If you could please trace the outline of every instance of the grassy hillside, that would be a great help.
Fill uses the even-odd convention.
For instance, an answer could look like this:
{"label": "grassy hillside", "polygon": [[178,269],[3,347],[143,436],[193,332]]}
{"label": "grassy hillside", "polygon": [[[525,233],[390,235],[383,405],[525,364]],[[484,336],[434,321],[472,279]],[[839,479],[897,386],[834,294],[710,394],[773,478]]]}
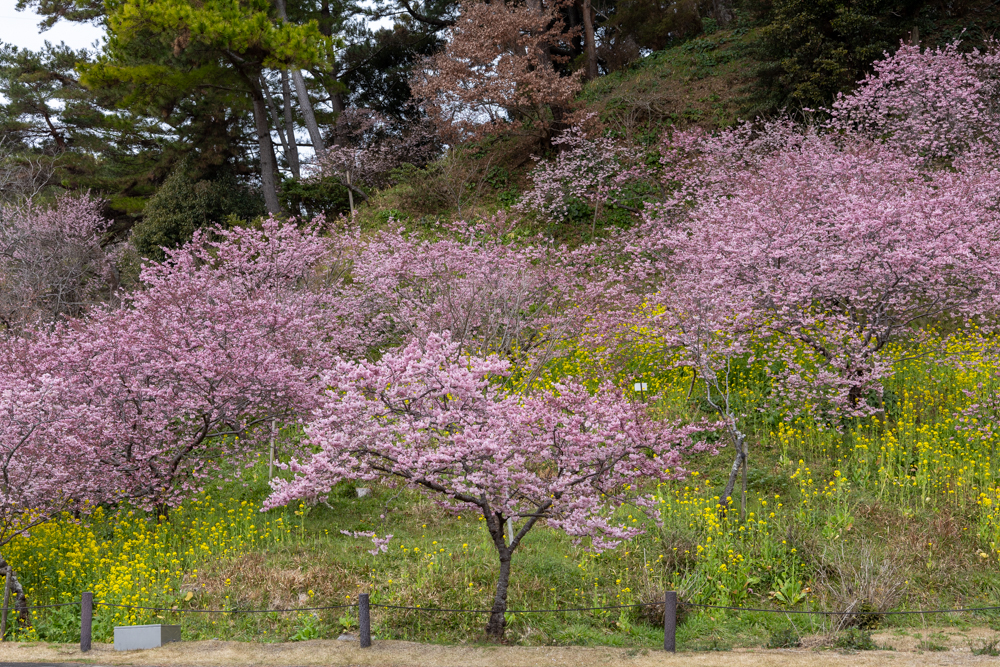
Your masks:
{"label": "grassy hillside", "polygon": [[[994,387],[996,357],[984,353],[994,342],[982,336],[952,340],[946,357],[935,357],[936,344],[908,350],[884,387],[884,402],[873,417],[850,419],[827,413],[796,417],[770,402],[772,390],[763,362],[745,363],[734,376],[739,411],[752,428],[746,513],[722,510],[719,497],[731,465],[730,447],[694,458],[683,480],[648,488],[660,502],[653,516],[628,506],[617,509],[619,520],[644,529],[644,534],[600,555],[543,524],[530,533],[514,558],[510,609],[539,609],[612,606],[659,601],[666,590],[677,590],[684,605],[679,640],[681,649],[722,650],[737,646],[791,646],[803,635],[825,633],[856,649],[873,628],[916,633],[927,623],[1000,628],[1000,612],[937,616],[885,615],[892,611],[1000,605],[1000,464],[994,439],[975,439],[960,427],[965,406]],[[108,640],[116,623],[181,622],[186,638],[291,641],[334,637],[357,628],[356,596],[367,591],[377,606],[488,609],[496,579],[496,557],[480,515],[450,511],[414,492],[373,485],[363,498],[354,484],[341,484],[325,502],[260,512],[270,489],[263,461],[247,473],[222,475],[214,491],[161,518],[137,508],[119,507],[38,527],[3,553],[18,570],[33,604],[65,603],[89,589],[110,606],[97,607],[97,639]],[[650,149],[667,126],[724,127],[736,121],[752,64],[745,55],[750,32],[716,31],[647,57],[634,66],[591,83],[579,94],[578,118],[593,113],[607,132]],[[555,223],[514,211],[541,145],[527,137],[507,137],[453,150],[428,169],[410,169],[359,211],[366,232],[397,223],[428,234],[437,222],[506,212],[518,216],[521,232],[544,232],[558,241],[580,242],[633,219],[621,209],[609,209],[598,219],[589,210]],[[519,644],[583,644],[654,648],[662,641],[662,610],[652,607],[508,615],[507,640]],[[378,607],[374,619],[375,637],[440,642],[482,641],[484,615]],[[647,370],[657,365],[638,354],[627,366],[652,389],[644,399],[664,418],[711,418],[706,399],[685,373]],[[77,608],[69,606],[33,611],[32,624],[14,630],[21,639],[74,642],[78,636]],[[837,611],[846,609],[865,612],[853,617],[790,615],[791,610]],[[361,532],[393,536],[383,554]],[[717,607],[764,607],[780,613],[740,612]],[[291,436],[278,447],[286,461],[295,443]],[[232,613],[181,613],[208,608]]]}
{"label": "grassy hillside", "polygon": [[628,137],[641,139],[643,134],[662,130],[667,125],[683,126],[694,124],[710,129],[732,125],[740,115],[741,92],[746,85],[752,66],[744,52],[752,33],[742,30],[722,30],[705,34],[672,48],[658,52],[640,60],[631,67],[590,82],[581,93],[579,101],[587,111],[597,113],[602,121],[616,132]]}
{"label": "grassy hillside", "polygon": [[[1000,627],[997,612],[932,617],[881,615],[884,611],[999,605],[1000,601],[1000,492],[994,443],[964,440],[956,426],[960,411],[992,368],[979,354],[984,341],[971,338],[956,346],[961,366],[940,361],[918,350],[887,385],[885,411],[872,418],[832,424],[822,419],[785,419],[780,412],[759,408],[768,389],[761,369],[752,365],[739,372],[739,394],[746,410],[756,410],[746,517],[719,512],[718,497],[730,464],[728,450],[692,461],[687,479],[650,489],[660,497],[662,527],[635,508],[620,508],[621,519],[645,527],[646,534],[598,556],[544,525],[533,532],[515,556],[510,608],[547,609],[657,601],[665,590],[678,590],[683,601],[708,605],[826,610],[853,608],[869,612],[853,619],[685,608],[679,638],[681,649],[720,649],[787,642],[808,634],[842,632],[849,626],[919,630],[925,623]],[[417,494],[379,487],[360,499],[353,485],[343,484],[326,503],[263,513],[256,510],[266,493],[266,466],[260,464],[241,484],[231,483],[160,522],[138,510],[45,526],[13,544],[8,553],[37,603],[72,600],[84,589],[110,603],[201,609],[293,609],[277,613],[187,614],[98,607],[97,636],[107,640],[115,623],[180,621],[186,637],[276,641],[332,637],[356,628],[356,613],[349,609],[312,611],[311,607],[356,603],[359,592],[370,592],[374,604],[471,609],[489,607],[495,580],[495,556],[481,518],[473,513],[449,513]],[[654,647],[663,640],[656,608],[634,609],[509,616],[508,641],[524,644],[583,644]],[[482,639],[483,615],[376,609],[374,633],[379,637],[441,642],[474,642]],[[701,400],[685,376],[648,374],[652,404],[666,415],[698,415]],[[37,611],[33,628],[19,630],[21,637],[74,642],[77,631],[75,607]],[[346,536],[342,530],[393,534],[386,553],[371,554],[371,540]]]}
{"label": "grassy hillside", "polygon": [[[741,30],[720,30],[653,54],[627,68],[586,84],[576,101],[572,117],[592,125],[595,118],[603,133],[645,145],[654,145],[668,128],[697,125],[711,131],[737,122],[752,65],[744,50],[752,34]],[[510,209],[531,185],[529,175],[537,160],[553,156],[532,136],[514,136],[491,139],[449,151],[442,160],[424,169],[404,169],[396,185],[373,195],[370,204],[358,209],[363,229],[379,229],[391,220],[416,228],[431,226],[435,221],[483,216]],[[574,242],[584,234],[572,221],[554,225],[535,220],[531,215],[517,212],[519,224],[528,232],[541,232],[560,241]],[[617,218],[605,220],[608,224],[621,223],[622,211],[617,211]],[[588,220],[580,228],[590,228],[588,215],[580,215]]]}

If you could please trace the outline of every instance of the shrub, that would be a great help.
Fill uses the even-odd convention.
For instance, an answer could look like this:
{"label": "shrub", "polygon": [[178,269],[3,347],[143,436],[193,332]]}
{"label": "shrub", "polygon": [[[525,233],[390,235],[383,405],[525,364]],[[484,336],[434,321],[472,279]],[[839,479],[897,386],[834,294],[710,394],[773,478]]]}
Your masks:
{"label": "shrub", "polygon": [[782,648],[793,648],[801,646],[801,639],[795,627],[790,625],[771,632],[765,648],[771,649]]}
{"label": "shrub", "polygon": [[864,3],[842,0],[820,3],[803,0],[750,0],[748,6],[752,19],[761,26],[757,37],[750,47],[752,53],[760,63],[750,97],[751,105],[759,110],[775,110],[784,106],[815,107],[829,104],[837,93],[851,88],[869,70],[870,64],[884,53],[899,48],[899,40],[913,24],[925,0],[874,0]]}
{"label": "shrub", "polygon": [[990,638],[976,639],[970,641],[970,650],[973,655],[1000,656],[1000,636],[994,636]]}
{"label": "shrub", "polygon": [[212,180],[203,179],[199,180],[190,175],[186,165],[180,165],[147,203],[142,221],[132,230],[132,243],[141,256],[156,260],[162,260],[164,256],[161,247],[175,248],[190,240],[195,230],[225,221],[233,216],[242,220],[249,220],[265,213],[260,193],[241,183],[231,174],[224,174]]}
{"label": "shrub", "polygon": [[853,627],[847,629],[836,638],[833,645],[837,648],[854,651],[869,650],[875,650],[878,648],[871,637],[871,631]]}

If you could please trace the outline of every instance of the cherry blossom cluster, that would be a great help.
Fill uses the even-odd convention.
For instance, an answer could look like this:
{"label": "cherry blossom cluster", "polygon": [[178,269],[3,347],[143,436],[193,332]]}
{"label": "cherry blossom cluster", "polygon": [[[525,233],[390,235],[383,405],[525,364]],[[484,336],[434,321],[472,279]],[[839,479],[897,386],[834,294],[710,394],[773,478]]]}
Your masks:
{"label": "cherry blossom cluster", "polygon": [[833,129],[891,142],[909,154],[930,158],[952,158],[968,149],[973,144],[984,141],[995,145],[1000,136],[1000,114],[997,105],[997,95],[1000,90],[1000,51],[996,42],[990,41],[983,50],[975,49],[965,54],[959,50],[960,42],[956,41],[935,49],[903,44],[894,54],[874,63],[873,70],[852,93],[838,95],[831,111]]}
{"label": "cherry blossom cluster", "polygon": [[427,122],[413,123],[404,128],[395,127],[383,116],[375,112],[355,110],[348,110],[338,116],[337,135],[340,141],[319,155],[314,164],[316,177],[336,179],[346,186],[350,185],[364,188],[368,191],[385,187],[391,183],[392,171],[407,163],[422,167],[440,153],[440,147],[434,135],[433,129]]}
{"label": "cherry blossom cluster", "polygon": [[726,348],[748,350],[751,343],[769,337],[778,350],[787,343],[784,387],[798,401],[824,394],[841,408],[865,409],[860,398],[873,391],[892,363],[879,355],[891,339],[918,335],[919,322],[942,316],[969,319],[995,311],[1000,288],[1000,249],[993,241],[1000,232],[1000,222],[994,204],[1000,174],[990,165],[965,159],[949,170],[925,171],[920,159],[892,145],[775,124],[754,135],[745,128],[714,137],[688,136],[684,159],[670,166],[688,205],[650,210],[645,223],[632,237],[628,280],[641,276],[657,286],[655,293],[637,292],[664,336],[686,350],[710,340],[727,337]]}
{"label": "cherry blossom cluster", "polygon": [[551,141],[559,152],[552,161],[541,161],[531,174],[533,185],[518,204],[517,209],[537,211],[544,218],[557,222],[565,220],[573,201],[582,201],[592,208],[596,217],[600,209],[609,205],[623,205],[623,190],[630,184],[649,180],[651,175],[642,160],[643,155],[641,150],[610,138],[589,138],[580,126],[573,126]]}
{"label": "cherry blossom cluster", "polygon": [[523,361],[532,353],[544,354],[553,343],[576,332],[582,315],[578,279],[562,253],[547,242],[513,244],[504,239],[513,229],[512,222],[502,215],[475,225],[458,224],[442,239],[428,240],[396,230],[384,230],[369,240],[354,265],[352,275],[377,304],[374,309],[381,314],[381,328],[388,340],[403,342],[412,337],[421,339],[432,333],[447,333],[465,351],[481,354],[496,353]]}
{"label": "cherry blossom cluster", "polygon": [[[320,222],[302,227],[270,220],[257,229],[212,230],[218,241],[201,232],[185,247],[169,252],[165,263],[146,265],[141,274],[142,288],[124,297],[122,304],[96,307],[83,318],[65,320],[52,329],[9,341],[8,350],[19,350],[39,368],[32,377],[22,378],[14,360],[0,384],[12,392],[10,401],[22,402],[32,395],[38,423],[21,420],[32,438],[45,438],[73,464],[65,474],[100,483],[105,493],[162,509],[199,491],[226,465],[238,476],[240,464],[253,460],[256,445],[267,436],[273,419],[294,423],[317,404],[316,379],[336,355],[357,354],[366,347],[355,291],[345,284],[347,247],[356,239],[349,234],[331,238],[321,233]],[[22,444],[12,416],[3,432],[6,460],[32,467],[34,454]],[[49,514],[62,504],[38,500],[24,505],[25,512]],[[94,494],[74,492],[69,483],[52,492],[86,500]],[[53,438],[48,430],[65,429],[70,435]]]}

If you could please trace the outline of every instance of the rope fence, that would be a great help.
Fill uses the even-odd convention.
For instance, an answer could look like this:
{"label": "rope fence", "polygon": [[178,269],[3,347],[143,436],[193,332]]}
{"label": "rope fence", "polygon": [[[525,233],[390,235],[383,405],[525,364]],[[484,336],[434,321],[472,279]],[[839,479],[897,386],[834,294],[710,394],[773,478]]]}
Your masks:
{"label": "rope fence", "polygon": [[[493,614],[492,609],[464,609],[421,607],[371,603],[369,593],[358,594],[358,603],[313,607],[263,609],[187,609],[116,604],[104,602],[94,602],[92,592],[84,592],[79,602],[29,606],[25,610],[71,606],[81,606],[81,652],[88,652],[92,646],[93,609],[98,606],[140,610],[183,613],[209,613],[232,614],[295,612],[357,608],[359,615],[359,641],[362,648],[371,647],[371,609],[376,608],[436,613]],[[842,611],[798,610],[740,607],[679,602],[675,591],[666,591],[663,601],[604,606],[545,609],[507,609],[504,614],[529,614],[595,611],[664,606],[664,651],[674,652],[676,648],[676,623],[678,607],[714,609],[742,612],[819,615],[823,616],[910,615],[970,613],[1000,611],[1000,606],[971,607],[952,609],[910,610],[900,611],[846,610]]]}

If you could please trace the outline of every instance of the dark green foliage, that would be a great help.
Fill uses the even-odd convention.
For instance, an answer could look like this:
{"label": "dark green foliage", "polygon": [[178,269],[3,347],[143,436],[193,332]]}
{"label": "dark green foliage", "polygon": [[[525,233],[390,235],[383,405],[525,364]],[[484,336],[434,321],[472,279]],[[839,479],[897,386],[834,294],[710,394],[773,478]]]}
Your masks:
{"label": "dark green foliage", "polygon": [[801,646],[801,639],[798,632],[794,626],[789,625],[771,632],[765,647],[771,649],[782,648],[793,648]]}
{"label": "dark green foliage", "polygon": [[773,111],[784,106],[794,108],[827,106],[839,91],[849,90],[870,68],[872,61],[882,58],[884,52],[893,52],[919,21],[921,13],[927,4],[926,0],[748,0],[747,8],[754,23],[760,26],[756,38],[750,47],[750,53],[759,63],[749,102],[751,111]]}
{"label": "dark green foliage", "polygon": [[973,655],[983,655],[995,657],[1000,655],[1000,637],[995,636],[978,640],[972,640],[970,643],[970,650]]}
{"label": "dark green foliage", "polygon": [[875,650],[878,648],[872,639],[871,632],[868,630],[852,627],[847,629],[836,638],[834,645],[837,648],[854,651],[869,650]]}
{"label": "dark green foliage", "polygon": [[603,24],[603,35],[599,49],[599,54],[606,70],[615,71],[640,58],[643,49],[658,51],[684,41],[701,32],[703,27],[698,0],[613,0],[605,3],[594,3],[602,8],[597,19],[604,15],[609,17]]}
{"label": "dark green foliage", "polygon": [[164,256],[161,247],[175,247],[190,239],[195,230],[216,223],[223,223],[235,217],[241,220],[249,220],[264,213],[263,200],[258,192],[241,183],[231,174],[222,174],[211,180],[194,180],[183,165],[173,173],[146,205],[143,220],[133,229],[131,241],[140,256],[160,260]]}
{"label": "dark green foliage", "polygon": [[16,7],[19,12],[29,8],[44,18],[38,25],[44,29],[51,28],[60,19],[76,22],[93,22],[103,17],[105,5],[101,0],[18,0]]}
{"label": "dark green foliage", "polygon": [[77,77],[77,68],[87,63],[89,56],[85,50],[75,51],[65,46],[48,44],[35,52],[0,42],[0,143],[30,159],[45,158],[52,167],[51,184],[64,189],[97,193],[108,201],[108,213],[117,219],[133,215],[142,208],[142,199],[150,194],[169,170],[169,157],[161,150],[165,142],[163,128],[156,120],[116,110],[119,90],[94,91],[82,86]]}
{"label": "dark green foliage", "polygon": [[282,184],[281,189],[282,203],[285,209],[291,213],[308,217],[322,213],[328,216],[333,216],[349,212],[349,200],[346,188],[337,181],[331,178],[326,178],[318,180],[296,180],[292,178],[286,178]]}
{"label": "dark green foliage", "polygon": [[348,97],[353,107],[370,109],[397,120],[412,121],[420,118],[419,110],[412,100],[409,82],[411,71],[418,59],[432,54],[440,48],[443,42],[435,32],[403,24],[397,24],[392,30],[384,29],[373,32],[347,49],[345,54],[346,70],[340,81],[351,91]]}

